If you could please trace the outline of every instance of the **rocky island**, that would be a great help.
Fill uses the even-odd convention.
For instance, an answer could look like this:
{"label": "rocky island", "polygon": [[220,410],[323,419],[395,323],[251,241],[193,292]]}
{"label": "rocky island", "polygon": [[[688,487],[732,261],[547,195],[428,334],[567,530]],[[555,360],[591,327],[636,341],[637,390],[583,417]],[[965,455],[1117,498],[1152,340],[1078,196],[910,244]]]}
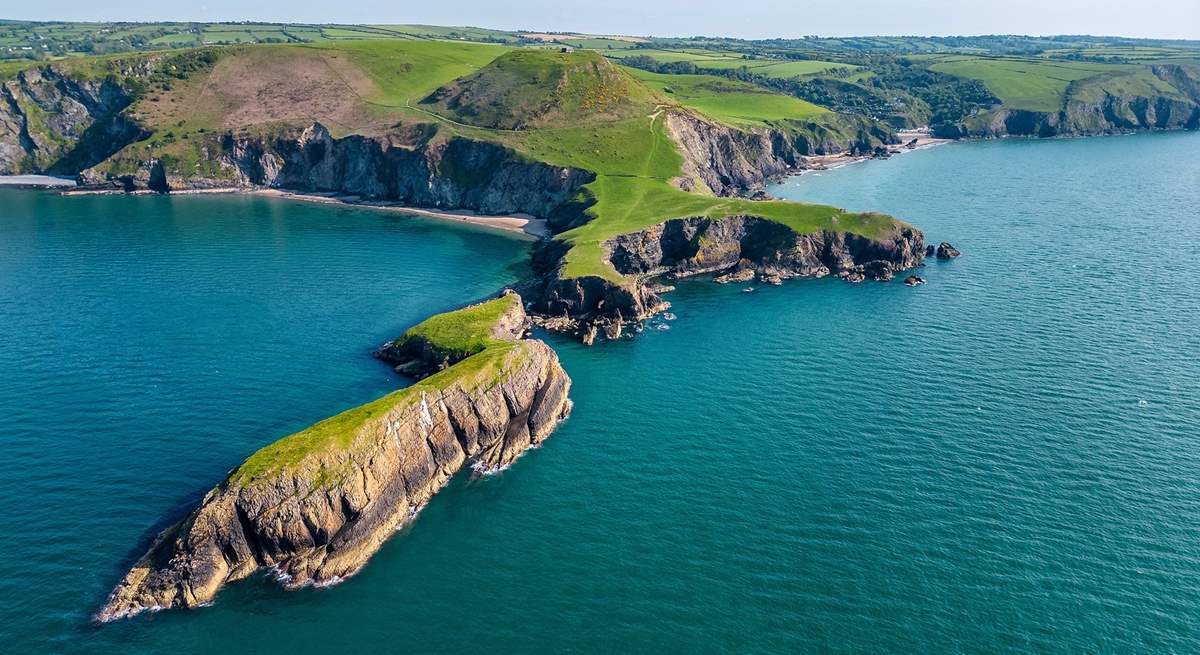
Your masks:
{"label": "rocky island", "polygon": [[552,350],[542,342],[522,338],[527,322],[519,296],[507,294],[496,299],[432,318],[410,330],[400,341],[419,340],[447,366],[414,385],[324,421],[263,448],[230,473],[185,519],[163,531],[112,593],[96,618],[105,621],[152,609],[199,606],[211,601],[224,584],[243,578],[266,566],[287,586],[331,584],[356,572],[397,528],[413,516],[457,471],[468,466],[482,472],[504,467],[547,437],[570,410],[570,381]]}

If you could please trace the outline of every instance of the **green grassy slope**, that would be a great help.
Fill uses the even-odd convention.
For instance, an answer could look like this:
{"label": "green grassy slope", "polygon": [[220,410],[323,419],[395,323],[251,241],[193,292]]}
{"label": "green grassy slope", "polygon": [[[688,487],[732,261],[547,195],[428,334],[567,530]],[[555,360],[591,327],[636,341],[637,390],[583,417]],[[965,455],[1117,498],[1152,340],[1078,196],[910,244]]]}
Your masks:
{"label": "green grassy slope", "polygon": [[1049,61],[1026,58],[954,57],[937,57],[930,66],[931,70],[982,81],[994,95],[1002,100],[1008,108],[1038,111],[1056,111],[1061,110],[1067,89],[1071,82],[1099,75],[1130,72],[1139,68],[1133,65],[1090,62]]}
{"label": "green grassy slope", "polygon": [[424,108],[468,125],[509,130],[568,126],[586,122],[600,122],[631,117],[652,101],[650,92],[630,76],[609,64],[598,54],[588,51],[569,53],[537,49],[525,49],[514,51],[493,61],[477,73],[448,84],[421,102]]}
{"label": "green grassy slope", "polygon": [[411,339],[419,339],[448,359],[461,359],[502,343],[493,336],[493,328],[505,313],[510,312],[519,301],[516,295],[506,295],[461,309],[433,316],[406,331],[395,343],[399,346]]}
{"label": "green grassy slope", "polygon": [[347,451],[364,430],[379,429],[374,420],[397,408],[417,402],[423,394],[440,391],[455,385],[470,390],[481,384],[494,384],[514,361],[510,356],[523,346],[518,342],[501,341],[491,336],[496,323],[518,300],[518,296],[501,297],[454,311],[436,315],[409,329],[402,338],[416,335],[425,339],[435,348],[465,357],[452,366],[403,389],[337,415],[264,447],[250,457],[230,475],[229,482],[238,485],[250,484],[259,479],[269,479],[279,471],[297,465],[310,454],[332,450]]}
{"label": "green grassy slope", "polygon": [[735,70],[744,68],[753,73],[781,79],[820,73],[833,69],[857,70],[857,66],[817,59],[779,59],[748,56],[738,52],[717,50],[687,49],[676,50],[668,49],[639,48],[605,54],[617,60],[633,57],[648,57],[660,63],[674,63],[687,62],[693,64],[699,69]]}
{"label": "green grassy slope", "polygon": [[633,74],[651,88],[662,93],[667,99],[697,110],[715,119],[729,124],[763,126],[774,120],[806,119],[829,113],[829,110],[792,96],[785,95],[751,84],[709,75],[672,75],[652,73],[640,70],[632,70]]}

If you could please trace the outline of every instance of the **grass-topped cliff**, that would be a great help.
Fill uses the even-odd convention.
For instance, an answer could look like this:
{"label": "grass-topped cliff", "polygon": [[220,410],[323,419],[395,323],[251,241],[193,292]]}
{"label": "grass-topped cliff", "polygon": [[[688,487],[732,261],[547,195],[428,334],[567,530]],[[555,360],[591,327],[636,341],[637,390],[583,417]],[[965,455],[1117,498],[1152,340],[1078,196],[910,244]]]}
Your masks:
{"label": "grass-topped cliff", "polygon": [[436,372],[413,385],[337,415],[264,447],[249,458],[231,474],[228,483],[236,485],[252,484],[257,480],[270,480],[281,471],[311,460],[321,465],[318,476],[324,485],[332,482],[345,467],[345,459],[338,458],[339,468],[329,468],[326,455],[331,452],[350,452],[357,442],[370,442],[371,433],[379,428],[378,419],[399,408],[417,402],[426,395],[443,392],[453,386],[472,394],[482,387],[498,385],[528,357],[521,339],[526,320],[520,297],[515,294],[506,294],[494,299],[457,310],[435,315],[409,329],[400,337],[381,348],[380,356],[394,363],[421,360],[427,364],[419,370]]}

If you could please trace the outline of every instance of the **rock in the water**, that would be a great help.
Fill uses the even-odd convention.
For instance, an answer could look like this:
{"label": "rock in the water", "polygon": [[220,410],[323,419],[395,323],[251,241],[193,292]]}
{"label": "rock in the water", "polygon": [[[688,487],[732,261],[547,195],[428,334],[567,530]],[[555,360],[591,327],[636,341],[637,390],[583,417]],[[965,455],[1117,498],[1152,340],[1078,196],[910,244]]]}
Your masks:
{"label": "rock in the water", "polygon": [[882,281],[887,281],[892,280],[894,276],[893,267],[890,262],[883,260],[871,260],[862,265],[862,272],[865,277],[873,280]]}
{"label": "rock in the water", "polygon": [[738,261],[737,265],[733,270],[713,278],[715,282],[723,284],[733,282],[743,282],[751,280],[755,277],[755,269],[753,264],[747,259],[743,258]]}
{"label": "rock in the water", "polygon": [[948,242],[942,242],[937,246],[936,253],[936,257],[939,259],[944,260],[956,258],[960,256],[961,252],[955,248]]}
{"label": "rock in the water", "polygon": [[915,275],[910,275],[904,279],[903,283],[908,286],[916,286],[921,285],[926,283],[925,279],[919,276]]}
{"label": "rock in the water", "polygon": [[936,247],[932,245],[926,246],[925,255],[927,257],[934,257],[936,252]]}
{"label": "rock in the water", "polygon": [[581,334],[581,341],[584,345],[589,346],[593,345],[598,333],[598,329],[596,323],[589,323],[584,328]]}

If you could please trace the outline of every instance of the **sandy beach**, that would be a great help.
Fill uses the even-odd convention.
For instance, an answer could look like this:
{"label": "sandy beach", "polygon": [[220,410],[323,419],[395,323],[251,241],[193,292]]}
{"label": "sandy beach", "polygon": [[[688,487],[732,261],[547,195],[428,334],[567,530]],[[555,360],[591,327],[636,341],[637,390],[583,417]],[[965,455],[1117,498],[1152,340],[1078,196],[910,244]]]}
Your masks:
{"label": "sandy beach", "polygon": [[[462,222],[516,234],[535,239],[550,235],[545,221],[526,214],[494,215],[484,215],[465,210],[440,210],[410,207],[398,202],[363,200],[360,196],[332,193],[298,193],[277,189],[249,189],[237,187],[216,187],[172,190],[169,195],[236,194],[248,194],[327,204],[344,204],[393,211],[400,213],[444,220]],[[144,190],[129,192],[112,189],[78,189],[63,191],[61,195],[155,195],[154,191]]]}
{"label": "sandy beach", "polygon": [[0,175],[0,186],[35,187],[71,187],[76,185],[75,180],[71,178],[43,175]]}

